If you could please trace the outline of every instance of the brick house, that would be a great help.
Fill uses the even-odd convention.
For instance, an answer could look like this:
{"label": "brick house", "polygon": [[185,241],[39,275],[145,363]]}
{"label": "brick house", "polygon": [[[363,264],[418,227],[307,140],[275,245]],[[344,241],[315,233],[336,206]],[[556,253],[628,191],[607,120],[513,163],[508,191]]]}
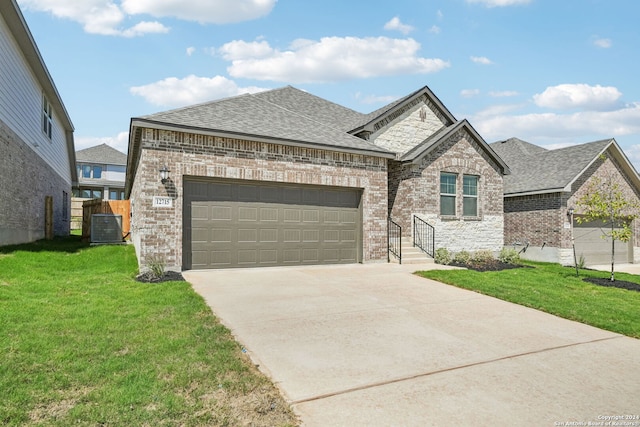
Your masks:
{"label": "brick house", "polygon": [[[503,176],[509,169],[466,120],[458,121],[426,86],[372,113],[362,114],[289,86],[279,89],[225,99],[131,119],[125,196],[131,198],[132,236],[142,271],[158,260],[170,269],[215,268],[387,261],[388,253],[388,216],[402,226],[404,239],[412,239],[412,218],[420,217],[434,227],[436,244],[452,250],[501,249],[503,242]],[[159,170],[168,171],[168,177],[161,179]]]}
{"label": "brick house", "polygon": [[[594,223],[578,223],[577,219],[583,213],[577,203],[595,178],[616,182],[627,198],[640,203],[640,177],[614,139],[602,140],[555,150],[548,150],[515,138],[489,144],[508,164],[512,173],[504,179],[505,246],[512,246],[523,252],[521,256],[527,259],[560,263],[564,265],[574,264],[572,241],[572,233],[574,238],[577,258],[583,257],[587,265],[610,263],[611,242],[600,238],[610,224]],[[616,262],[640,262],[640,230],[636,220],[632,225],[633,237],[629,244],[616,242]],[[568,209],[574,208],[573,225]]]}
{"label": "brick house", "polygon": [[[45,221],[52,226],[48,229],[55,235],[68,235],[70,228],[70,199],[72,188],[77,182],[73,133],[74,129],[60,96],[15,0],[0,1],[0,89],[0,182],[0,245],[17,244],[45,238]],[[46,218],[46,211],[50,212],[50,217]]]}

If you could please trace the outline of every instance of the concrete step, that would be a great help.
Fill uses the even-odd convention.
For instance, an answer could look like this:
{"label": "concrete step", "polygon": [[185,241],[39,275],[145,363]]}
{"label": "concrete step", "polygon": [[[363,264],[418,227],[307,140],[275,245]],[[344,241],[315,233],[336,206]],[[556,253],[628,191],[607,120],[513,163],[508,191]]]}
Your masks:
{"label": "concrete step", "polygon": [[[412,242],[403,240],[401,246],[402,264],[414,264],[435,263],[434,259],[418,248],[413,246]],[[395,256],[391,255],[391,262],[399,263],[398,260]]]}

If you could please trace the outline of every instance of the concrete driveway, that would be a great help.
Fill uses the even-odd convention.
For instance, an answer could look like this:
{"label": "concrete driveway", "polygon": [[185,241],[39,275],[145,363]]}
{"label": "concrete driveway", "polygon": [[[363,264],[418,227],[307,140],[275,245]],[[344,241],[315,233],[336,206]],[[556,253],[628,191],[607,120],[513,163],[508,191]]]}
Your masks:
{"label": "concrete driveway", "polygon": [[[247,350],[253,361],[272,378],[300,416],[304,426],[402,426],[485,425],[552,426],[607,421],[606,416],[640,416],[640,341],[412,275],[421,266],[402,266],[395,264],[371,264],[363,265],[245,269],[183,272],[185,277]],[[640,426],[640,419],[634,419],[632,425]]]}

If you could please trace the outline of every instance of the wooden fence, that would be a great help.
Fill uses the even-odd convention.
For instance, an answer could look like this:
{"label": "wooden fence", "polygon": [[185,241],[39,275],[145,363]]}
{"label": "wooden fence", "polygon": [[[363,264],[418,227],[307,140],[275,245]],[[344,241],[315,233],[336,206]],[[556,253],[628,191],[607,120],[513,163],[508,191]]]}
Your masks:
{"label": "wooden fence", "polygon": [[107,214],[122,215],[122,234],[123,239],[129,239],[130,227],[130,200],[120,200],[122,201],[112,200],[104,201],[101,199],[91,199],[83,202],[82,206],[83,210],[82,221],[82,239],[90,240],[91,234],[91,218],[93,214]]}

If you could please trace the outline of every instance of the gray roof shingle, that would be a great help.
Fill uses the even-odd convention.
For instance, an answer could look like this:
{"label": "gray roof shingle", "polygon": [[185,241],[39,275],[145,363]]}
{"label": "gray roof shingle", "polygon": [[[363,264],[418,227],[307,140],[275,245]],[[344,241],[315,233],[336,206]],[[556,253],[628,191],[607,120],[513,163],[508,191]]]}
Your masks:
{"label": "gray roof shingle", "polygon": [[100,145],[76,151],[76,162],[81,163],[92,163],[118,165],[127,165],[127,155],[114,148],[113,148],[106,144],[102,144]]}
{"label": "gray roof shingle", "polygon": [[490,147],[504,160],[511,170],[511,174],[504,177],[504,191],[505,195],[554,191],[561,191],[575,180],[581,172],[593,162],[613,141],[612,139],[597,141],[554,150],[547,150],[516,138],[491,143]]}
{"label": "gray roof shingle", "polygon": [[132,120],[137,120],[174,125],[188,128],[222,132],[242,136],[254,136],[277,140],[304,143],[327,147],[375,153],[390,157],[390,152],[367,141],[346,133],[345,124],[362,114],[291,87],[286,87],[256,94],[248,94],[145,116]]}

